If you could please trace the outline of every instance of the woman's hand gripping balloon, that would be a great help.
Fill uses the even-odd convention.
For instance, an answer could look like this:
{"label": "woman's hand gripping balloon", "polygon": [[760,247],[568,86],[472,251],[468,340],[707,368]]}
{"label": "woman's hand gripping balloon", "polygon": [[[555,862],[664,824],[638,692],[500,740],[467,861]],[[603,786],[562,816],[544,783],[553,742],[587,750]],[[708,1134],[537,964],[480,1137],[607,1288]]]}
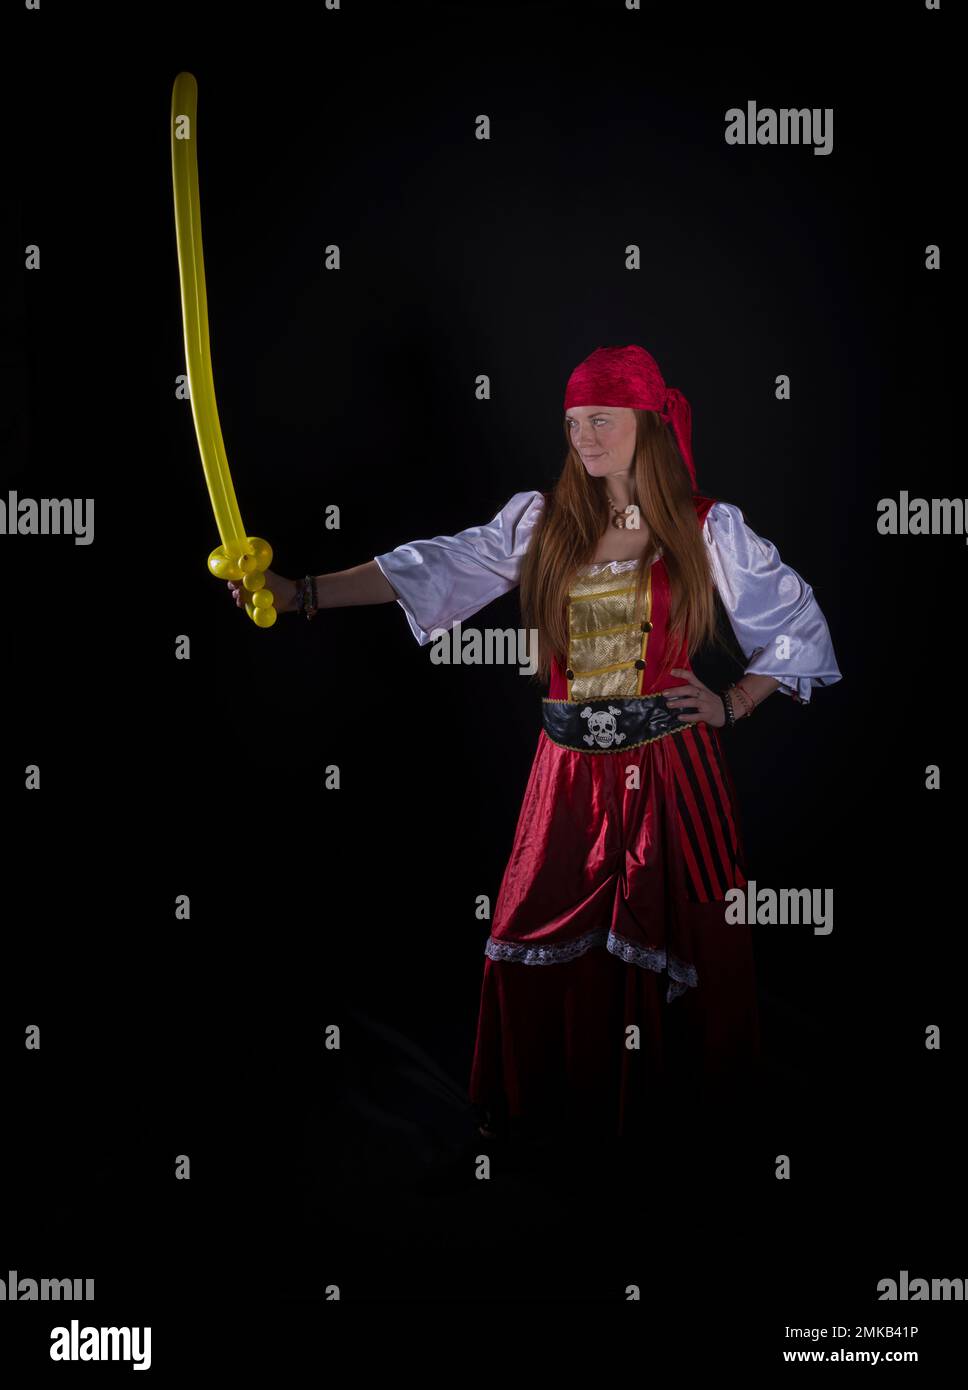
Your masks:
{"label": "woman's hand gripping balloon", "polygon": [[[264,571],[265,587],[272,592],[274,607],[278,613],[295,612],[295,599],[298,587],[296,582],[283,577],[268,569]],[[226,582],[237,606],[244,612],[246,603],[251,601],[251,595],[241,581],[230,580]]]}

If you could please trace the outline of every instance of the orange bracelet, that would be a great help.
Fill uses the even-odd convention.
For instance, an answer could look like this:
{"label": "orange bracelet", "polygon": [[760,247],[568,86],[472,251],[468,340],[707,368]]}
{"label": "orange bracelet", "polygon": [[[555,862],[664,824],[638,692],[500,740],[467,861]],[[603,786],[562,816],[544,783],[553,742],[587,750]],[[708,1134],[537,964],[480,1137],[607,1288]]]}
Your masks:
{"label": "orange bracelet", "polygon": [[745,688],[738,684],[734,684],[731,688],[733,689],[741,696],[748,707],[746,717],[751,717],[752,713],[756,707],[755,703]]}

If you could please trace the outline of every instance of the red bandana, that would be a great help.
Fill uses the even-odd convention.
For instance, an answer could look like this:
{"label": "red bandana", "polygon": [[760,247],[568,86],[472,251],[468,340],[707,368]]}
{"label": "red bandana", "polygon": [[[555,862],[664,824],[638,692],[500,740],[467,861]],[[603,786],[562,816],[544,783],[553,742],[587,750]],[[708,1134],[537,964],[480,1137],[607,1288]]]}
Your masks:
{"label": "red bandana", "polygon": [[658,412],[665,422],[672,425],[680,451],[690,476],[693,492],[697,490],[691,443],[691,411],[688,400],[676,388],[667,388],[657,363],[649,353],[637,345],[599,347],[572,372],[567,385],[564,406],[565,410],[578,406],[611,406],[647,409]]}

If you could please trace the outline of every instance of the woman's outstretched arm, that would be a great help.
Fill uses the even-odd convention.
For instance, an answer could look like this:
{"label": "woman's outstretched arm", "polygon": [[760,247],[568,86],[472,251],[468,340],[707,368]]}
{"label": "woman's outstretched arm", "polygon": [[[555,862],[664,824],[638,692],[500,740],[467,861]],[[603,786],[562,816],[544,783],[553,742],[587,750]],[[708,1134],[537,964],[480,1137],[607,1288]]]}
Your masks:
{"label": "woman's outstretched arm", "polygon": [[384,575],[375,559],[345,570],[316,575],[316,589],[319,608],[325,608],[384,603],[397,600],[397,593]]}
{"label": "woman's outstretched arm", "polygon": [[[316,576],[316,587],[318,608],[331,608],[392,602],[397,599],[396,591],[385,577],[374,559],[357,566]],[[278,613],[295,612],[296,582],[268,570],[265,573],[266,585],[274,595],[274,605]],[[249,596],[240,582],[229,581],[229,588],[238,607],[243,608]]]}
{"label": "woman's outstretched arm", "polygon": [[[315,576],[319,609],[398,601],[403,608],[414,635],[423,646],[430,642],[432,629],[445,628],[472,615],[518,583],[521,564],[544,505],[544,496],[539,490],[516,493],[490,522],[457,533],[406,543],[350,569]],[[277,612],[294,612],[298,583],[266,570],[266,584],[273,595]],[[240,582],[228,581],[238,607],[244,607],[248,596]]]}

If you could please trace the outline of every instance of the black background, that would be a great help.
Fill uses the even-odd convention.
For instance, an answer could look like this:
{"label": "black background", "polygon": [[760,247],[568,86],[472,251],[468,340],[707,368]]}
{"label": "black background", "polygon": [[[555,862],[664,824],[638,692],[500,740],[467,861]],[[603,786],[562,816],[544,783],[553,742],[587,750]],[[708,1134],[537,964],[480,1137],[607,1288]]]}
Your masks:
{"label": "black background", "polygon": [[[98,1277],[84,1320],[153,1323],[157,1373],[180,1365],[190,1335],[240,1281],[277,1306],[279,1336],[336,1282],[345,1300],[621,1301],[637,1281],[651,1310],[728,1327],[728,1344],[778,1366],[785,1324],[918,1323],[926,1360],[958,1306],[877,1303],[880,1277],[964,1277],[956,1097],[963,1085],[961,622],[964,538],[877,535],[878,499],[964,493],[954,448],[943,276],[951,273],[949,15],[910,5],[677,6],[630,15],[621,5],[291,6],[257,20],[218,4],[95,15],[58,5],[7,17],[13,86],[3,208],[2,487],[30,497],[95,497],[95,542],[3,536],[7,649],[2,1054],[8,1203],[0,1265],[34,1277]],[[719,1164],[737,1136],[702,1127],[696,1175],[661,1187],[558,1169],[452,1198],[408,1198],[392,1175],[461,1134],[487,927],[473,916],[477,894],[496,895],[538,734],[540,688],[509,668],[433,667],[395,604],[334,611],[256,631],[204,567],[216,535],[188,406],[173,394],[184,360],[170,177],[170,87],[183,68],[199,80],[199,167],[213,366],[222,430],[244,521],[274,546],[273,570],[289,576],[347,568],[403,542],[488,521],[515,491],[552,486],[564,458],[560,421],[567,374],[600,343],[641,342],[692,403],[699,490],[732,502],[812,586],[828,620],[844,680],[801,708],[778,695],[729,737],[753,875],[760,885],[834,888],[834,933],[764,926],[755,938],[772,1080],[738,1201]],[[454,1086],[444,1129],[393,1134],[353,1103],[399,1083],[401,1037],[419,1046]],[[834,149],[726,146],[723,112],[746,104],[834,108]],[[4,1332],[42,1363],[52,1318],[43,1306],[3,1310]],[[368,1044],[363,1076],[322,1048],[332,1022]],[[518,624],[514,593],[485,610],[489,626]],[[192,1155],[191,1182],[171,1179],[177,1153]],[[792,1154],[794,1181],[775,1181],[776,1154]],[[41,272],[21,271],[28,243],[41,245]],[[942,272],[923,269],[926,244],[942,245]],[[40,764],[42,791],[21,791],[29,763]],[[28,1024],[42,1026],[40,1053],[22,1048]],[[942,1051],[924,1051],[927,1025],[941,1025]],[[641,245],[642,270],[624,269],[627,243]],[[174,920],[176,895],[191,896],[191,922]],[[942,790],[925,792],[925,766],[938,763]],[[491,116],[491,140],[472,138],[478,113]],[[792,400],[773,398],[777,374],[791,376]],[[474,400],[477,374],[490,375],[492,400]],[[191,636],[191,661],[174,660],[177,635]],[[642,1239],[667,1218],[680,1238]],[[328,243],[340,245],[341,270],[323,269]],[[696,659],[710,680],[740,670]]]}

